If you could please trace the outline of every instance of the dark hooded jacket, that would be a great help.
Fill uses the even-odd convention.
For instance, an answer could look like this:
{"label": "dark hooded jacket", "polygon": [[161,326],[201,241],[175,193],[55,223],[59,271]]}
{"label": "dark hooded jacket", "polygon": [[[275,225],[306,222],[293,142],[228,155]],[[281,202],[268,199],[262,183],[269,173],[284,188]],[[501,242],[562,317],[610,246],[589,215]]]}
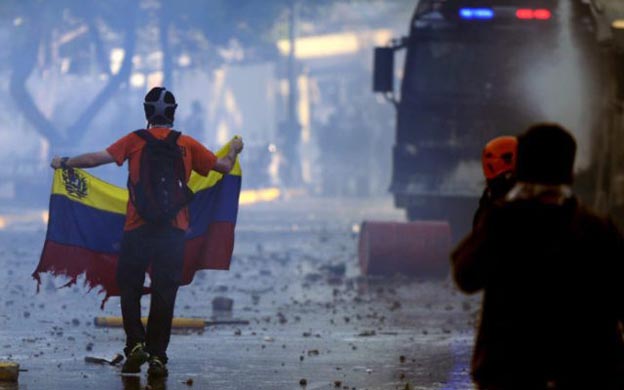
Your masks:
{"label": "dark hooded jacket", "polygon": [[556,384],[557,388],[620,389],[622,357],[624,353],[621,331],[621,321],[624,317],[624,239],[610,219],[598,215],[583,205],[573,195],[554,192],[528,196],[518,196],[486,211],[473,230],[452,252],[453,276],[459,288],[468,293],[484,291],[481,317],[472,364],[472,376],[481,388],[516,388],[537,389],[546,388],[546,383]]}

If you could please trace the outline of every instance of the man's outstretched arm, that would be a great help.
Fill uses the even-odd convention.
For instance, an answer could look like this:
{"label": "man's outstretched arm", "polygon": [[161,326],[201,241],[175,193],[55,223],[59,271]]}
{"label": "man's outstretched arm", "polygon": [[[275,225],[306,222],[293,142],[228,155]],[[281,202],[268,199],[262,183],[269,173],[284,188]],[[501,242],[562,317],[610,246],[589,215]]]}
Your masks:
{"label": "man's outstretched arm", "polygon": [[56,155],[51,162],[51,167],[55,169],[62,168],[90,168],[114,162],[115,160],[107,150],[97,152],[87,153],[75,157],[67,158],[62,158]]}
{"label": "man's outstretched arm", "polygon": [[243,148],[243,144],[242,139],[236,138],[231,141],[230,148],[227,155],[223,157],[217,159],[216,163],[212,169],[218,172],[225,174],[229,173],[235,165],[237,155],[241,152]]}

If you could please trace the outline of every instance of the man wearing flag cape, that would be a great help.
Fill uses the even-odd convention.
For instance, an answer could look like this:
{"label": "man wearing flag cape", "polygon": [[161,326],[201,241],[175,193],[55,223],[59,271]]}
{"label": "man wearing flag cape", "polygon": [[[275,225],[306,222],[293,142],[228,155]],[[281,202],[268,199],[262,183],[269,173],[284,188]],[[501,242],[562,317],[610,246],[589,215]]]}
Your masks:
{"label": "man wearing flag cape", "polygon": [[[236,136],[225,149],[215,155],[196,140],[172,129],[176,104],[174,95],[163,87],[154,87],[145,96],[144,109],[148,124],[146,129],[129,133],[103,151],[83,154],[75,157],[54,157],[50,165],[57,170],[51,199],[48,232],[40,264],[33,275],[37,280],[41,271],[67,275],[75,279],[83,272],[91,286],[101,285],[108,295],[119,295],[126,339],[124,373],[138,373],[142,364],[149,362],[148,375],[156,377],[168,376],[166,350],[169,343],[175,301],[178,287],[191,281],[195,270],[205,268],[228,269],[233,245],[233,230],[237,212],[241,176],[236,156],[243,150],[243,141]],[[125,191],[103,182],[75,168],[89,168],[115,162],[120,167],[127,159],[129,172],[128,183],[129,194],[124,214],[119,213],[119,199],[125,200]],[[152,294],[147,329],[142,325],[140,299],[147,290]],[[123,233],[117,238],[115,227],[123,214]],[[148,290],[144,287],[145,275],[149,268],[151,283]],[[116,267],[115,278],[107,277],[110,272],[104,264]]]}

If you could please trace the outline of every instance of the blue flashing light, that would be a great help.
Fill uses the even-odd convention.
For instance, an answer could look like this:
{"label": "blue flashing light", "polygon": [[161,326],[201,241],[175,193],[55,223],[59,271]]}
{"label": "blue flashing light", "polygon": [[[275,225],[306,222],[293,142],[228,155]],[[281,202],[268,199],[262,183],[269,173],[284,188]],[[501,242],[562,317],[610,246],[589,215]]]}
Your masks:
{"label": "blue flashing light", "polygon": [[459,10],[459,14],[462,19],[466,19],[471,20],[473,19],[484,20],[494,19],[494,11],[489,8],[462,8]]}

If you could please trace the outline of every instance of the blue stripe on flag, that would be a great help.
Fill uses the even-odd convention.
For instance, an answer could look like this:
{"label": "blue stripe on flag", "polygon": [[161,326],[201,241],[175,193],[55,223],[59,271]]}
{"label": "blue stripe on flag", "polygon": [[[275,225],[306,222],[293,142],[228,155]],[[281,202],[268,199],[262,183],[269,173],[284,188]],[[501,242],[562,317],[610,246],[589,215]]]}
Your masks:
{"label": "blue stripe on flag", "polygon": [[186,236],[188,240],[199,236],[203,234],[207,231],[209,225],[214,222],[230,222],[235,224],[238,211],[238,203],[242,180],[240,176],[226,175],[213,186],[205,190],[200,191],[196,193],[194,198],[190,205],[190,213],[191,217],[190,226]]}
{"label": "blue stripe on flag", "polygon": [[52,195],[50,202],[50,212],[47,239],[62,244],[74,246],[105,253],[117,253],[120,248],[120,242],[126,215],[101,210],[87,206],[62,195]]}

